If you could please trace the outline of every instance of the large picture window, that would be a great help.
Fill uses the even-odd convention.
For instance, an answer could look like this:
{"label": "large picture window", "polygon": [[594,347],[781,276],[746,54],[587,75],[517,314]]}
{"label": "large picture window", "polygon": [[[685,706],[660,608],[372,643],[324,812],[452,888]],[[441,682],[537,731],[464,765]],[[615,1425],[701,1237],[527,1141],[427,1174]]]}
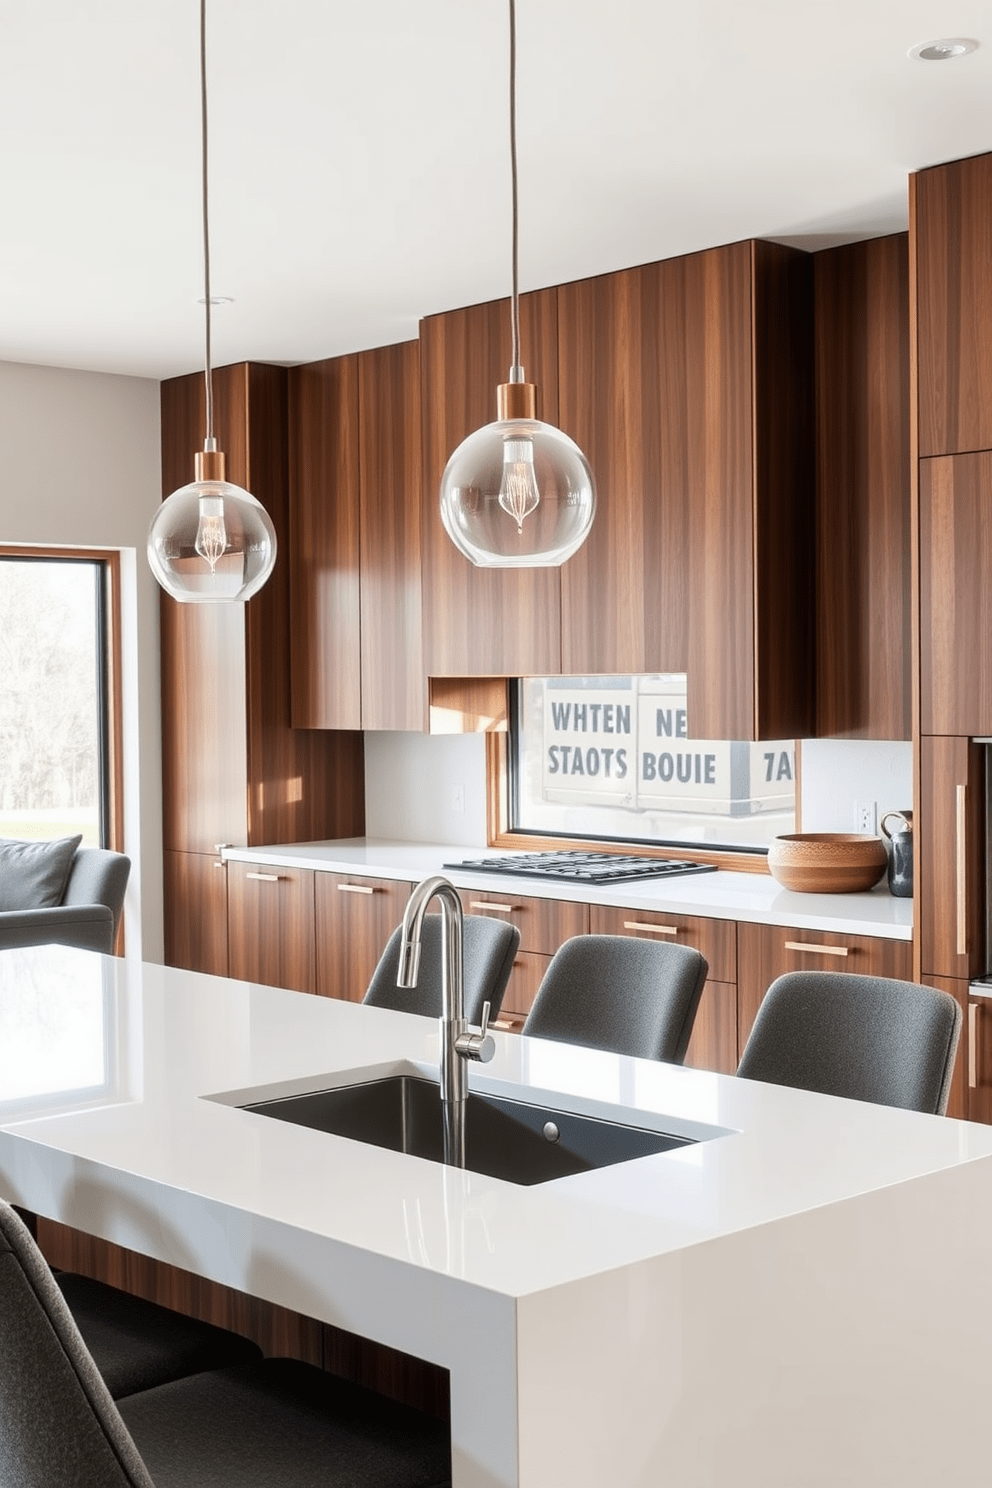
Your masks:
{"label": "large picture window", "polygon": [[0,554],[0,836],[28,839],[52,838],[82,833],[84,846],[113,845],[109,655],[108,649],[110,581],[109,562],[89,557],[22,556],[8,552]]}
{"label": "large picture window", "polygon": [[689,737],[685,676],[679,673],[637,677],[531,678],[517,682],[511,720],[510,769],[512,829],[516,832],[740,851],[764,851],[776,835],[795,830],[795,743],[791,740],[760,742],[694,740]]}

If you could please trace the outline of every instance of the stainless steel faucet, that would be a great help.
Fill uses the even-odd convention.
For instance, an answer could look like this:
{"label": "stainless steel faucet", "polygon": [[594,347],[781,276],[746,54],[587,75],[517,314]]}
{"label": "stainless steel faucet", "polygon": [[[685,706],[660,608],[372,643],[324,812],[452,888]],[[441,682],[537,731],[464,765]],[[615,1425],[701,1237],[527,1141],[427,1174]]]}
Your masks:
{"label": "stainless steel faucet", "polygon": [[468,1092],[467,1061],[489,1062],[495,1052],[495,1043],[488,1031],[490,1003],[484,1003],[481,1030],[471,1030],[466,1023],[464,1011],[463,911],[460,899],[453,885],[442,876],[432,876],[415,886],[405,909],[397,985],[404,988],[416,987],[418,977],[423,917],[431,900],[436,897],[441,905],[442,961],[442,994],[440,1084],[444,1129],[444,1161],[452,1165],[465,1167],[465,1105]]}

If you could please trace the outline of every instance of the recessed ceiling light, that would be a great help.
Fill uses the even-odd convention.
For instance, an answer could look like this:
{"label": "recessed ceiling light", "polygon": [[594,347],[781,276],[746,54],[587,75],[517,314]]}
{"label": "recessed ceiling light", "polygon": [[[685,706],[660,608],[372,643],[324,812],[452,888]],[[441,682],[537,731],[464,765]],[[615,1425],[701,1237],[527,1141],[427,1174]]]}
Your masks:
{"label": "recessed ceiling light", "polygon": [[975,51],[980,44],[977,40],[969,38],[943,38],[914,46],[907,54],[910,58],[925,61],[944,61],[953,59]]}
{"label": "recessed ceiling light", "polygon": [[[211,295],[210,302],[211,306],[222,305],[226,305],[234,303],[234,297],[219,295]],[[195,302],[200,305],[205,305],[206,301],[205,297],[201,297]]]}

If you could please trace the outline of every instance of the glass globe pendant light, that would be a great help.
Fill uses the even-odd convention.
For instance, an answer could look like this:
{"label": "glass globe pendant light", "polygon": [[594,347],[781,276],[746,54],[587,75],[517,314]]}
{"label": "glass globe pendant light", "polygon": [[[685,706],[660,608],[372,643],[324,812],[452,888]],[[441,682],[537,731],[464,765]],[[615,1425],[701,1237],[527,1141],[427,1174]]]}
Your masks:
{"label": "glass globe pendant light", "polygon": [[467,437],[450,456],[440,487],[441,517],[449,537],[466,558],[479,567],[559,567],[586,539],[595,514],[595,487],[589,466],[579,447],[561,431],[536,419],[536,385],[526,382],[520,360],[518,268],[518,208],[515,89],[516,57],[515,0],[509,0],[510,44],[510,134],[512,194],[512,285],[511,308],[512,358],[508,382],[497,387],[497,420]]}
{"label": "glass globe pendant light", "polygon": [[203,451],[194,455],[194,481],[171,494],[160,506],[149,529],[147,552],[153,575],[168,594],[179,602],[245,601],[268,580],[275,563],[277,543],[273,523],[262,505],[246,490],[225,480],[225,457],[214,436],[211,349],[211,313],[208,193],[206,53],[206,0],[200,2],[201,142],[204,264],[206,437]]}

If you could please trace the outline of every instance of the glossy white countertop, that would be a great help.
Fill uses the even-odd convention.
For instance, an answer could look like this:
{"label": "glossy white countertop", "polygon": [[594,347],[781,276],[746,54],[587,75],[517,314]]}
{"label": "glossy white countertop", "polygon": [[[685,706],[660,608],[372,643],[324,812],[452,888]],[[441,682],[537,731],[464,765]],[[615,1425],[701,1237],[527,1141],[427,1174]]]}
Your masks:
{"label": "glossy white countertop", "polygon": [[[154,1212],[163,1191],[195,1195],[214,1211],[275,1219],[285,1233],[307,1234],[514,1297],[619,1267],[992,1154],[992,1129],[771,1087],[724,1076],[496,1033],[495,1061],[470,1070],[471,1088],[539,1096],[567,1109],[593,1110],[688,1135],[713,1135],[693,1146],[533,1187],[521,1187],[237,1110],[235,1100],[314,1090],[404,1068],[437,1074],[438,1034],[434,1020],[53,947],[0,952],[0,1177],[5,1195],[46,1213],[38,1153],[60,1154],[59,1173],[125,1180],[132,1200]],[[183,1242],[197,1250],[212,1243],[204,1233]]]}
{"label": "glossy white countertop", "polygon": [[816,1472],[803,1483],[929,1488],[937,1481],[980,1481],[987,1459],[984,1368],[992,1311],[985,1261],[992,1218],[992,1128],[807,1094],[727,1077],[499,1034],[494,1063],[470,1071],[471,1086],[529,1095],[575,1111],[597,1110],[706,1139],[677,1150],[527,1188],[243,1112],[232,1101],[320,1088],[395,1070],[436,1072],[438,1031],[433,1020],[54,947],[0,952],[0,1194],[17,1204],[111,1242],[436,1363],[450,1371],[453,1488],[753,1488],[792,1484],[816,1442]]}
{"label": "glossy white countertop", "polygon": [[459,888],[488,892],[575,901],[848,934],[862,934],[908,941],[912,939],[912,900],[892,897],[884,882],[869,892],[850,894],[804,894],[782,889],[770,875],[719,870],[667,880],[635,880],[619,887],[584,886],[469,871],[442,866],[471,859],[509,855],[507,850],[358,838],[252,848],[226,848],[225,859],[286,867],[383,877],[414,882],[441,872]]}

